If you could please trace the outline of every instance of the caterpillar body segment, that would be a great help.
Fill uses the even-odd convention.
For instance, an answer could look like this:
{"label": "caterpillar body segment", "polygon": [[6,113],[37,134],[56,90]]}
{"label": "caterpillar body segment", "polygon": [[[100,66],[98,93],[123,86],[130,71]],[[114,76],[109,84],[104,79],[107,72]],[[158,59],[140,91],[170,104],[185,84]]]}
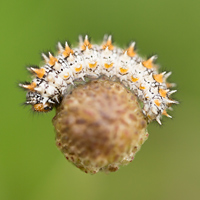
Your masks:
{"label": "caterpillar body segment", "polygon": [[45,64],[39,68],[31,67],[27,69],[32,73],[35,78],[28,84],[18,84],[22,87],[28,90],[26,98],[27,99],[26,104],[32,105],[34,111],[41,112],[46,112],[52,110],[53,107],[59,104],[63,96],[65,95],[68,88],[75,84],[76,81],[85,81],[85,78],[97,79],[102,76],[106,76],[111,78],[115,76],[133,92],[143,104],[143,113],[148,121],[156,120],[160,125],[161,123],[162,114],[170,118],[172,117],[166,111],[171,108],[171,104],[177,104],[178,102],[171,99],[170,96],[177,91],[168,89],[176,84],[166,82],[168,77],[171,75],[171,72],[166,72],[158,73],[158,67],[154,63],[158,56],[155,55],[146,60],[140,57],[135,50],[135,42],[132,42],[126,50],[122,49],[113,45],[111,36],[105,36],[102,44],[100,45],[90,43],[87,34],[84,39],[80,35],[79,40],[79,46],[75,48],[71,48],[66,41],[64,48],[59,42],[58,45],[58,53],[54,56],[49,51],[49,55],[42,54]]}

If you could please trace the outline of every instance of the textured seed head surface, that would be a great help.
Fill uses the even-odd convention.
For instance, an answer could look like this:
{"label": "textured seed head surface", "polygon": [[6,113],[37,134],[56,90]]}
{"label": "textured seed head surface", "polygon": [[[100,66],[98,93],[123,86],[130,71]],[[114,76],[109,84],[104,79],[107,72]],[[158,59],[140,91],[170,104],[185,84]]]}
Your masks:
{"label": "textured seed head surface", "polygon": [[64,97],[61,104],[57,109],[56,115],[53,119],[53,123],[56,131],[56,143],[58,147],[63,153],[67,160],[68,160],[83,171],[87,173],[95,174],[99,171],[112,172],[118,170],[120,165],[126,165],[134,159],[135,154],[139,149],[148,136],[147,129],[146,131],[147,122],[142,113],[137,97],[127,89],[120,83],[116,81],[110,81],[102,78],[100,79],[91,81],[83,85],[82,84],[73,89],[72,92]]}

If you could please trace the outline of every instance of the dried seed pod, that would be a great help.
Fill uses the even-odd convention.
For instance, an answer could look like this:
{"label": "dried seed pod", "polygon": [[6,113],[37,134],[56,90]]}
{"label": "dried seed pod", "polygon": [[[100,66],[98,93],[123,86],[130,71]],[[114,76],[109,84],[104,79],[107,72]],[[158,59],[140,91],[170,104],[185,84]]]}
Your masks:
{"label": "dried seed pod", "polygon": [[146,128],[147,124],[136,96],[128,90],[120,83],[102,79],[97,79],[83,85],[82,84],[73,89],[71,93],[65,96],[57,109],[56,115],[53,119],[53,123],[56,131],[56,143],[58,147],[69,161],[82,170],[87,173],[95,174],[99,171],[112,172],[118,170],[120,165],[126,165],[134,159],[135,154],[139,149],[148,136]]}

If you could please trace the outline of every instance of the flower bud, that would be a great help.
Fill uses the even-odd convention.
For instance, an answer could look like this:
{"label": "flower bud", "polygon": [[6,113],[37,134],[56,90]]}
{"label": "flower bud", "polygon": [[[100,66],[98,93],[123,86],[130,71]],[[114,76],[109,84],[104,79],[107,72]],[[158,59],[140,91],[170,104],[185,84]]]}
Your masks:
{"label": "flower bud", "polygon": [[61,150],[65,157],[77,167],[86,173],[94,174],[99,171],[110,172],[118,171],[120,165],[126,165],[134,159],[136,153],[148,136],[146,128],[147,126],[147,122],[143,114],[137,98],[132,92],[124,87],[121,83],[103,79],[97,79],[89,82],[83,85],[79,85],[72,90],[71,94],[65,95],[61,103],[57,109],[56,115],[53,119],[53,123],[56,131],[56,143],[59,149]]}

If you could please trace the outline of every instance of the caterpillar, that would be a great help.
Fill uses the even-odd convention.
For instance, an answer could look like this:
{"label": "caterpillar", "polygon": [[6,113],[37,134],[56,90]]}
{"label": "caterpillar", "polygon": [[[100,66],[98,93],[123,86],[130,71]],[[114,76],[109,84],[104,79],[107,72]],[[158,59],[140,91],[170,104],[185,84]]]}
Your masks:
{"label": "caterpillar", "polygon": [[166,111],[171,108],[171,104],[178,104],[178,102],[170,98],[170,95],[176,92],[178,90],[169,90],[176,85],[173,83],[168,83],[167,79],[171,74],[171,72],[158,73],[158,67],[155,63],[157,56],[155,55],[146,60],[139,56],[135,48],[135,42],[132,42],[128,48],[124,50],[124,49],[114,46],[112,40],[112,36],[105,35],[103,41],[102,45],[92,44],[86,34],[84,40],[82,36],[79,36],[79,46],[75,48],[71,48],[66,41],[64,48],[59,41],[58,44],[58,52],[54,57],[49,51],[49,56],[42,54],[45,64],[39,68],[40,67],[31,67],[27,68],[34,76],[32,82],[24,84],[20,83],[19,86],[28,90],[25,104],[32,105],[33,110],[39,112],[47,112],[51,110],[56,106],[59,105],[68,88],[72,86],[76,85],[76,81],[80,81],[85,82],[85,78],[93,79],[97,79],[102,76],[106,76],[111,79],[115,77],[133,92],[143,104],[142,111],[148,122],[155,120],[161,125],[162,114],[170,118],[172,117]]}

